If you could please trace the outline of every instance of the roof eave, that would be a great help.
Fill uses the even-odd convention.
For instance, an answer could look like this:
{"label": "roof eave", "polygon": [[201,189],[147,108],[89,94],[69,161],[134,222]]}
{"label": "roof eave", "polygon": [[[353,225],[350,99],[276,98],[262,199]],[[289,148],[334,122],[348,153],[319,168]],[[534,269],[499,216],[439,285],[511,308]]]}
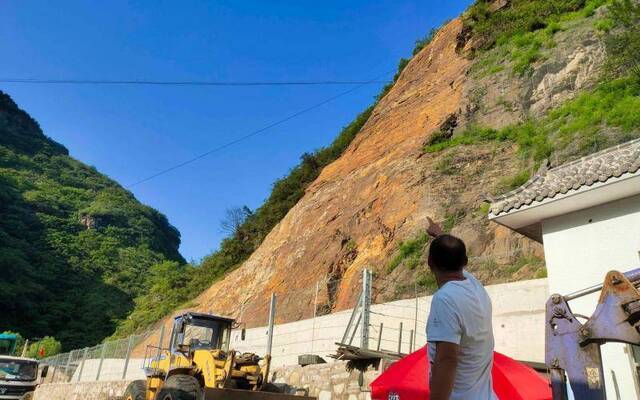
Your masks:
{"label": "roof eave", "polygon": [[541,233],[537,235],[531,232],[540,231],[534,227],[547,219],[572,212],[596,206],[640,194],[640,171],[632,174],[625,174],[617,178],[611,178],[605,182],[597,182],[590,186],[584,186],[579,189],[566,194],[547,199],[496,215],[492,213],[488,215],[489,220],[496,222],[540,242],[542,241]]}

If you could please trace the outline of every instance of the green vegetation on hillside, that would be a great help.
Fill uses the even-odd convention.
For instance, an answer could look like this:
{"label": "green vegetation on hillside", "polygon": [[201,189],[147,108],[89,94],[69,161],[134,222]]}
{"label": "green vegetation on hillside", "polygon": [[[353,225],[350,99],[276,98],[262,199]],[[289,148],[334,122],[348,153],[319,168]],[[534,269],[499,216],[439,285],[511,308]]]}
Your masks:
{"label": "green vegetation on hillside", "polygon": [[[523,169],[513,176],[505,178],[499,182],[496,192],[501,193],[515,188],[523,184],[543,159],[553,158],[556,164],[564,162],[640,136],[640,38],[640,5],[628,0],[615,0],[608,5],[609,9],[606,19],[611,20],[605,39],[607,59],[601,81],[594,89],[582,93],[575,98],[550,111],[543,117],[530,119],[498,130],[473,124],[452,137],[433,135],[425,147],[426,152],[432,153],[460,145],[468,145],[484,142],[503,142],[508,141],[516,143],[523,163]],[[487,26],[480,24],[476,33],[485,39],[486,47],[500,41],[504,34],[517,34],[523,26],[529,26],[528,17],[516,25],[513,21],[504,25],[496,23],[495,32],[486,32]],[[585,1],[576,13],[589,14],[606,1]],[[491,14],[490,19],[503,18],[494,16],[502,12]],[[565,14],[565,20],[575,14]],[[533,2],[543,6],[545,1]],[[512,7],[517,7],[518,2],[512,2]],[[548,12],[541,12],[541,16],[547,16]],[[472,8],[472,16],[474,7],[483,2],[478,2]],[[537,18],[531,14],[532,21]],[[530,10],[527,5],[523,10]]]}
{"label": "green vegetation on hillside", "polygon": [[520,40],[523,35],[543,29],[557,30],[559,22],[569,20],[577,17],[590,15],[599,7],[608,2],[608,0],[568,0],[564,1],[544,0],[510,0],[504,8],[492,11],[492,0],[477,0],[465,13],[463,17],[463,24],[471,30],[476,48],[483,50],[489,49],[498,43],[502,43],[514,40]]}
{"label": "green vegetation on hillside", "polygon": [[133,306],[132,300],[144,292],[146,271],[154,264],[165,260],[184,261],[178,252],[179,232],[167,222],[166,217],[149,207],[143,205],[116,183],[95,170],[71,158],[64,147],[44,136],[37,123],[5,94],[0,92],[0,272],[0,302],[2,309],[0,328],[19,332],[26,338],[54,336],[68,348],[94,344],[113,332],[116,321],[125,318]]}
{"label": "green vegetation on hillside", "polygon": [[[606,41],[608,56],[606,67],[608,77],[629,74],[640,80],[640,3],[629,0],[617,0],[610,6],[608,16],[603,21],[603,25],[605,25],[607,34]],[[611,29],[618,27],[616,31],[612,32]]]}
{"label": "green vegetation on hillside", "polygon": [[571,0],[567,1],[539,0],[512,0],[504,8],[493,11],[491,0],[478,0],[464,13],[463,22],[466,28],[470,30],[475,49],[479,54],[493,48],[497,50],[483,57],[474,67],[474,71],[480,71],[482,75],[494,73],[504,69],[503,60],[510,60],[513,74],[521,75],[531,71],[531,64],[543,57],[542,49],[555,47],[553,37],[556,32],[563,30],[566,23],[575,19],[591,16],[597,8],[610,2],[610,0]]}
{"label": "green vegetation on hillside", "polygon": [[[495,141],[499,142],[510,141],[518,144],[518,152],[524,161],[532,160],[536,166],[540,161],[553,155],[558,162],[588,154],[631,139],[638,136],[640,127],[640,80],[634,77],[626,77],[602,83],[593,90],[582,93],[574,99],[551,111],[544,117],[537,119],[531,119],[499,130],[473,125],[449,139],[432,141],[425,147],[425,151],[432,153],[456,146]],[[502,182],[500,191],[509,190],[521,185],[528,179],[531,167]]]}
{"label": "green vegetation on hillside", "polygon": [[425,247],[430,239],[426,232],[420,232],[416,237],[407,240],[401,243],[398,248],[398,254],[391,259],[387,268],[388,272],[391,272],[403,262],[410,269],[414,269],[419,263]]}

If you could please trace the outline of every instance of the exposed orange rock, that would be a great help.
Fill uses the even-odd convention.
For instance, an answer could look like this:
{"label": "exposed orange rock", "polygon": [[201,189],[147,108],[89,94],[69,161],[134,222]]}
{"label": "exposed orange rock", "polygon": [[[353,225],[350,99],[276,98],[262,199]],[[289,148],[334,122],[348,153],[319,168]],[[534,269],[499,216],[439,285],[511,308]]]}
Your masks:
{"label": "exposed orange rock", "polygon": [[[459,111],[470,61],[456,52],[456,38],[462,27],[460,20],[456,19],[444,26],[429,45],[413,58],[389,93],[379,102],[365,126],[340,158],[325,168],[303,197],[274,229],[246,262],[205,291],[196,300],[194,309],[239,317],[249,326],[266,325],[269,295],[274,291],[278,296],[277,324],[312,316],[316,282],[323,281],[318,301],[327,309],[335,311],[351,307],[359,290],[361,272],[366,266],[385,276],[387,264],[396,251],[399,242],[410,237],[424,227],[427,215],[443,220],[445,211],[456,200],[469,209],[481,204],[480,196],[490,183],[516,170],[510,161],[515,157],[513,146],[476,146],[473,151],[456,153],[451,160],[460,173],[450,176],[435,172],[437,163],[443,156],[423,153],[424,142],[450,115]],[[481,254],[494,248],[500,251],[504,246],[492,244],[495,236],[499,243],[527,240],[501,230],[496,234],[483,215],[469,215],[452,231],[468,240],[471,254]],[[411,273],[395,270],[394,279],[412,279]]]}

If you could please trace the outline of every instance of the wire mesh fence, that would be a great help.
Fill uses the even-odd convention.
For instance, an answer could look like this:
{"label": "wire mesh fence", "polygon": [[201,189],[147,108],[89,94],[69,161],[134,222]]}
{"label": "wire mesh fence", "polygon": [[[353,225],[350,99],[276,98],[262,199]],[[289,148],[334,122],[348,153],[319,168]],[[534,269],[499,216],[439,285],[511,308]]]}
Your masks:
{"label": "wire mesh fence", "polygon": [[[147,337],[150,332],[132,335],[126,338],[104,342],[95,346],[78,349],[48,357],[41,361],[50,367],[45,382],[71,382],[125,379],[131,375],[137,375],[132,367],[138,367],[133,365],[131,355],[133,348]],[[139,364],[137,358],[134,363]]]}
{"label": "wire mesh fence", "polygon": [[[276,319],[292,321],[275,325],[272,338],[272,363],[273,367],[298,364],[298,356],[305,354],[316,354],[325,357],[336,353],[336,343],[345,343],[374,350],[407,354],[426,343],[425,328],[430,299],[418,287],[411,291],[414,297],[408,297],[405,290],[400,299],[374,304],[374,297],[381,299],[394,298],[394,296],[379,296],[380,293],[392,293],[401,282],[396,279],[369,274],[367,278],[363,274],[346,279],[327,276],[308,287],[296,289],[281,289],[276,306],[276,317],[286,313],[286,317]],[[152,331],[49,357],[42,361],[50,366],[47,382],[74,382],[144,378],[143,367],[145,361],[140,352],[133,350],[146,344],[166,349],[170,346],[170,328],[162,334]],[[247,329],[241,324],[231,332],[229,347],[239,352],[249,352],[265,356],[268,344],[268,299],[264,299],[265,304],[258,302],[254,311],[247,307],[239,309],[237,319],[241,321],[246,313],[264,315],[264,320],[256,323],[262,326]],[[363,283],[368,278],[369,291],[365,301],[359,294],[365,287]],[[363,301],[367,303],[363,313]],[[367,338],[366,343],[362,341],[363,336]],[[360,314],[359,320],[353,313]]]}

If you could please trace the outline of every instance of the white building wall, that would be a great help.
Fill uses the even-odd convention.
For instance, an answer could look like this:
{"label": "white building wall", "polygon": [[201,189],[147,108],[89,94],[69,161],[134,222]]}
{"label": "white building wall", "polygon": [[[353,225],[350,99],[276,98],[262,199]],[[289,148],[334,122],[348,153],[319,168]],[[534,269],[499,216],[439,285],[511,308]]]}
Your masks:
{"label": "white building wall", "polygon": [[[640,267],[640,195],[628,198],[553,218],[543,222],[543,238],[550,293],[566,294],[604,281],[605,273],[612,269],[625,271]],[[603,347],[605,381],[609,398],[616,398],[613,379],[614,373],[622,400],[637,398],[635,378],[630,363],[630,356],[627,345],[609,344]],[[590,316],[595,309],[598,293],[570,302],[573,312]]]}

